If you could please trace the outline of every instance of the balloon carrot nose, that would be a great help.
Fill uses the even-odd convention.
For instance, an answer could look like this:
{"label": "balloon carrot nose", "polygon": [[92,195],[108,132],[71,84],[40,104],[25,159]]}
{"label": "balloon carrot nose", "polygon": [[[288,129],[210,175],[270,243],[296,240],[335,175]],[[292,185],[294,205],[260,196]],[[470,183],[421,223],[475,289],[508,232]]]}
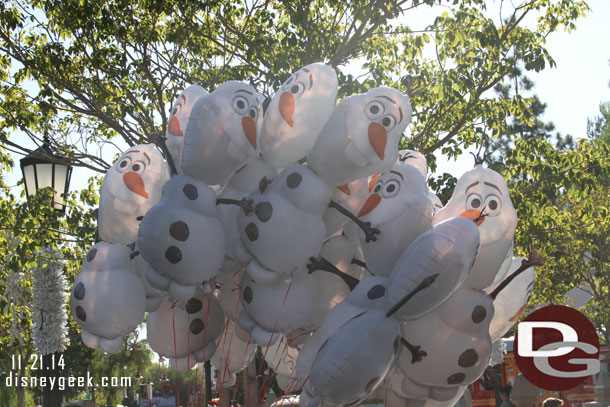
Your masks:
{"label": "balloon carrot nose", "polygon": [[360,210],[357,216],[360,217],[365,215],[372,211],[380,202],[381,200],[381,196],[377,194],[371,194],[367,199]]}
{"label": "balloon carrot nose", "polygon": [[293,126],[293,120],[292,118],[294,113],[295,105],[295,100],[293,96],[290,92],[283,92],[280,97],[279,104],[279,110],[285,122],[291,127]]}
{"label": "balloon carrot nose", "polygon": [[381,124],[375,122],[369,123],[368,131],[368,135],[369,141],[375,152],[382,161],[385,155],[385,150],[387,142],[387,133],[385,129]]}
{"label": "balloon carrot nose", "polygon": [[336,187],[340,190],[345,194],[349,196],[350,194],[351,196],[351,191],[348,184],[346,182],[346,184]]}
{"label": "balloon carrot nose", "polygon": [[482,211],[475,209],[470,209],[463,212],[458,216],[463,217],[464,217],[473,221],[475,221],[477,226],[480,226],[484,221],[485,216]]}
{"label": "balloon carrot nose", "polygon": [[143,180],[140,175],[135,172],[128,172],[123,175],[124,182],[128,189],[137,194],[147,199],[149,197],[147,192],[146,192]]}
{"label": "balloon carrot nose", "polygon": [[256,139],[257,135],[256,126],[254,120],[250,117],[246,116],[242,118],[242,126],[245,135],[255,150],[256,150],[257,146],[257,141]]}
{"label": "balloon carrot nose", "polygon": [[179,137],[183,137],[183,133],[181,130],[179,121],[176,116],[172,116],[170,119],[169,124],[169,132],[171,135]]}

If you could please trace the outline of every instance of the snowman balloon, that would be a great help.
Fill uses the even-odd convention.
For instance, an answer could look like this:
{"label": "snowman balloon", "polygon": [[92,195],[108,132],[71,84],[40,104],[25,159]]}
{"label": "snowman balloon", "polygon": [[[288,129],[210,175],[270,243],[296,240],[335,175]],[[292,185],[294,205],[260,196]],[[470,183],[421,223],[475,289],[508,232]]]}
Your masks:
{"label": "snowman balloon", "polygon": [[467,172],[458,180],[451,198],[445,207],[434,216],[432,223],[436,224],[469,209],[482,210],[485,216],[480,228],[481,247],[474,265],[465,283],[469,287],[483,289],[491,285],[498,273],[502,272],[502,265],[508,266],[511,261],[505,262],[509,251],[512,247],[513,239],[517,224],[517,215],[511,201],[508,188],[502,177],[495,171],[479,166]]}
{"label": "snowman balloon", "polygon": [[132,146],[118,159],[108,171],[103,182],[100,195],[100,204],[98,214],[98,231],[100,239],[107,242],[129,244],[136,240],[140,222],[148,210],[160,200],[162,187],[169,177],[169,173],[163,157],[153,144]]}

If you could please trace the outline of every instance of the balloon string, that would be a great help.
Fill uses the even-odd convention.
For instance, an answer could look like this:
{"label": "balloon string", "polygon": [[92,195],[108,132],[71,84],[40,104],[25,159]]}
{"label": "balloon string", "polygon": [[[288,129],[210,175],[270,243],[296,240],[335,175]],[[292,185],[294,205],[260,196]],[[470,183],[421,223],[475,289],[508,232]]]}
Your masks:
{"label": "balloon string", "polygon": [[[172,306],[171,304],[172,314],[173,338],[174,342],[174,348],[175,358],[176,368],[178,368],[177,348],[176,341],[175,317],[174,311],[177,301],[173,301]],[[180,401],[179,386],[178,380],[176,380],[175,388],[176,387],[177,404],[180,405]]]}

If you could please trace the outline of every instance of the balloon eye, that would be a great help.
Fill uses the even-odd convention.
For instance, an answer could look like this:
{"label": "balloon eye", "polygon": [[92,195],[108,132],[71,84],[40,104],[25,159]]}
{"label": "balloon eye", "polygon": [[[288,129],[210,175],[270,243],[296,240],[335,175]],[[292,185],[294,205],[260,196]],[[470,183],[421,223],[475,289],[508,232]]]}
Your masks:
{"label": "balloon eye", "polygon": [[295,75],[292,75],[284,84],[284,85],[288,85],[294,81],[295,77]]}
{"label": "balloon eye", "polygon": [[486,207],[485,214],[490,217],[496,216],[501,213],[502,205],[500,198],[498,196],[491,194],[493,195],[488,195],[485,200],[485,205]]}
{"label": "balloon eye", "polygon": [[304,86],[303,84],[299,82],[295,82],[290,88],[290,92],[292,93],[294,97],[297,97],[301,95],[304,91]]}
{"label": "balloon eye", "polygon": [[496,209],[498,205],[496,201],[495,200],[491,200],[488,205],[491,210],[495,210]]}
{"label": "balloon eye", "polygon": [[251,118],[255,119],[256,117],[256,110],[253,108],[252,110],[251,108],[249,114]]}
{"label": "balloon eye", "polygon": [[236,96],[233,100],[232,106],[234,111],[239,114],[242,115],[246,114],[249,111],[247,110],[249,106],[247,101],[244,97],[240,96]]}
{"label": "balloon eye", "polygon": [[382,104],[376,101],[372,101],[366,106],[364,111],[366,116],[370,119],[376,119],[382,115],[384,111],[384,108]]}
{"label": "balloon eye", "polygon": [[473,199],[472,203],[471,201],[471,206],[474,208],[479,208],[480,206],[480,200],[478,199]]}
{"label": "balloon eye", "polygon": [[476,194],[472,194],[468,196],[466,203],[466,209],[480,209],[482,205],[482,200],[480,196]]}
{"label": "balloon eye", "polygon": [[124,157],[119,163],[117,167],[117,171],[122,173],[128,170],[131,164],[131,159],[128,157]]}
{"label": "balloon eye", "polygon": [[397,195],[400,189],[400,183],[396,180],[390,180],[386,182],[385,188],[383,194],[383,198],[391,198]]}
{"label": "balloon eye", "polygon": [[182,105],[179,103],[173,107],[171,114],[172,116],[176,116],[182,109]]}
{"label": "balloon eye", "polygon": [[394,126],[395,124],[395,120],[393,116],[391,115],[387,115],[381,120],[381,124],[385,127],[387,131],[391,130]]}
{"label": "balloon eye", "polygon": [[143,173],[146,167],[146,165],[141,161],[136,161],[131,167],[131,171],[141,174]]}
{"label": "balloon eye", "polygon": [[381,183],[378,183],[375,187],[373,192],[378,193],[381,189],[382,186]]}

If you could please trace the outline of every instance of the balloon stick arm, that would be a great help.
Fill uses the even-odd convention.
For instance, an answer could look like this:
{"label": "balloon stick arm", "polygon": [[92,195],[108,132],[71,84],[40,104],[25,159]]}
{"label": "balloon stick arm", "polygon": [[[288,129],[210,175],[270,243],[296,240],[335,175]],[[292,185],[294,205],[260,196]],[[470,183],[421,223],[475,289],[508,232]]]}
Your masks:
{"label": "balloon stick arm", "polygon": [[542,262],[542,256],[537,253],[536,251],[532,251],[526,259],[523,259],[521,264],[518,269],[514,271],[511,275],[502,281],[493,291],[490,295],[491,299],[495,299],[500,292],[508,285],[519,275],[526,270],[531,267],[540,265]]}
{"label": "balloon stick arm", "polygon": [[244,211],[245,215],[249,215],[253,210],[252,205],[253,207],[253,200],[251,199],[242,198],[241,200],[237,200],[228,198],[217,198],[216,203],[217,205],[221,204],[234,205],[238,206]]}
{"label": "balloon stick arm", "polygon": [[368,268],[366,263],[362,260],[354,257],[353,259],[352,257],[351,264],[352,264],[356,265],[365,269],[370,273],[373,274]]}
{"label": "balloon stick arm", "polygon": [[140,255],[140,252],[137,250],[133,252],[130,255],[130,259],[132,260],[139,255]]}
{"label": "balloon stick arm", "polygon": [[162,136],[162,132],[155,132],[150,135],[148,139],[159,147],[162,151],[165,157],[169,167],[170,173],[172,177],[178,174],[178,172],[175,163],[166,143],[166,138]]}
{"label": "balloon stick arm", "polygon": [[385,316],[388,317],[392,316],[396,311],[404,305],[416,294],[432,285],[436,280],[439,275],[437,272],[437,274],[427,277],[415,288],[388,310]]}
{"label": "balloon stick arm", "polygon": [[358,227],[364,231],[366,239],[367,244],[370,241],[377,241],[377,236],[380,232],[379,229],[371,227],[371,222],[365,222],[360,219],[344,207],[336,202],[331,200],[328,207],[336,209],[338,211],[343,215],[347,217],[357,224]]}
{"label": "balloon stick arm", "polygon": [[404,337],[401,337],[400,340],[403,346],[404,346],[408,349],[411,354],[411,363],[413,364],[417,362],[423,361],[423,357],[427,356],[427,352],[420,350],[421,346],[412,345],[412,344],[407,341]]}
{"label": "balloon stick arm", "polygon": [[349,288],[351,292],[359,282],[359,280],[352,276],[348,274],[343,272],[323,257],[319,259],[313,256],[309,258],[310,261],[307,265],[308,271],[308,275],[312,273],[319,270],[328,272],[337,276],[343,280]]}

